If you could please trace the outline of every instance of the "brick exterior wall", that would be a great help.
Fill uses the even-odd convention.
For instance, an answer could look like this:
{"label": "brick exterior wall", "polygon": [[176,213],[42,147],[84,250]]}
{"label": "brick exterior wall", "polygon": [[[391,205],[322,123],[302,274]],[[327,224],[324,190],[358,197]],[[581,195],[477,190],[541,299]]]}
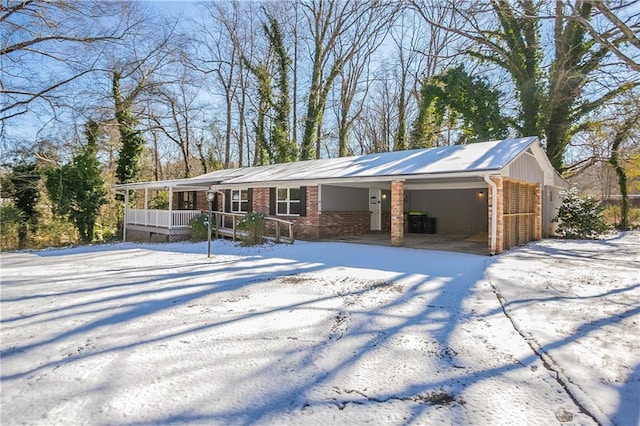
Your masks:
{"label": "brick exterior wall", "polygon": [[392,181],[391,186],[391,219],[390,223],[391,243],[394,246],[402,246],[404,243],[404,181]]}
{"label": "brick exterior wall", "polygon": [[207,192],[199,191],[195,193],[196,200],[195,201],[196,206],[196,210],[207,211],[209,210],[209,203],[207,199]]}
{"label": "brick exterior wall", "polygon": [[[370,230],[370,211],[324,212],[318,212],[318,186],[306,186],[306,216],[274,216],[293,223],[294,239],[309,240],[327,239],[336,237],[367,234]],[[253,199],[252,208],[254,212],[269,213],[270,199],[270,188],[253,188]]]}
{"label": "brick exterior wall", "polygon": [[270,192],[269,188],[254,188],[252,191],[252,195],[253,199],[252,204],[252,212],[261,212],[267,214],[269,213],[269,202]]}
{"label": "brick exterior wall", "polygon": [[[319,224],[320,220],[317,209],[318,203],[318,187],[307,187],[306,202],[306,216],[287,216],[281,215],[271,216],[293,223],[293,234],[295,239],[312,240],[316,240],[320,238],[319,233]],[[270,188],[252,188],[253,194],[252,210],[255,212],[262,212],[268,215],[270,210]]]}
{"label": "brick exterior wall", "polygon": [[[209,207],[207,199],[207,195],[206,191],[195,191],[195,210],[208,211]],[[179,198],[183,196],[183,191],[176,191],[174,188],[172,199],[172,204],[173,210],[178,210]],[[190,192],[189,190],[185,192]]]}
{"label": "brick exterior wall", "polygon": [[391,212],[389,211],[382,211],[381,214],[381,231],[384,232],[390,233],[391,227]]}
{"label": "brick exterior wall", "polygon": [[293,231],[295,239],[312,240],[318,240],[320,237],[320,224],[321,222],[318,210],[318,186],[308,186],[306,189],[306,216],[281,216],[282,219],[294,222]]}
{"label": "brick exterior wall", "polygon": [[319,216],[319,237],[323,239],[345,236],[354,236],[366,234],[370,232],[371,213],[368,211],[354,211],[352,212],[322,212]]}

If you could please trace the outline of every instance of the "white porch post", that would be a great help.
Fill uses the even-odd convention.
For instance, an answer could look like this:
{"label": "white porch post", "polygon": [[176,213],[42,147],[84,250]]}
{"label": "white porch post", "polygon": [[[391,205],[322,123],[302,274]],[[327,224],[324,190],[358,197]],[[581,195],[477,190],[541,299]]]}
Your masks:
{"label": "white porch post", "polygon": [[144,212],[145,216],[144,223],[146,227],[148,224],[148,188],[145,187],[144,198]]}
{"label": "white porch post", "polygon": [[169,187],[169,221],[168,228],[172,230],[173,222],[173,192],[172,187]]}
{"label": "white porch post", "polygon": [[123,235],[123,242],[126,242],[126,233],[128,220],[129,200],[129,190],[127,189],[125,191],[124,210],[124,214]]}

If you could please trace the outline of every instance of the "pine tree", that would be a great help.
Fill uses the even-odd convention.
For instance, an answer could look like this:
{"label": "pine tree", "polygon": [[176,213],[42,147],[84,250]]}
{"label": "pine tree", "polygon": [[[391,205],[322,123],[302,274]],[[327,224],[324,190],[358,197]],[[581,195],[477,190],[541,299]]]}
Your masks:
{"label": "pine tree", "polygon": [[[262,61],[257,64],[252,64],[247,58],[243,58],[244,63],[257,79],[259,94],[257,118],[254,129],[256,134],[256,146],[255,165],[260,165],[272,163],[282,163],[296,161],[298,153],[297,147],[290,137],[289,132],[289,118],[291,107],[289,97],[289,81],[288,76],[291,60],[285,48],[282,31],[278,22],[273,16],[267,14],[268,22],[263,24],[263,30],[269,41],[270,48],[275,54],[275,71],[272,61]],[[270,127],[271,132],[267,135],[267,117],[274,117]],[[274,88],[273,80],[278,81]]]}
{"label": "pine tree", "polygon": [[258,93],[259,97],[256,123],[254,127],[256,138],[254,165],[266,165],[274,162],[274,150],[268,140],[266,132],[266,118],[270,109],[272,102],[271,78],[266,65],[262,62],[255,67],[247,63],[249,69],[253,72],[257,79],[258,83]]}
{"label": "pine tree", "polygon": [[100,170],[100,166],[97,157],[97,138],[100,124],[89,120],[84,133],[87,139],[87,144],[79,149],[70,162],[57,169],[51,169],[47,171],[46,186],[54,206],[54,212],[60,215],[68,217],[75,225],[83,242],[89,242],[93,240],[94,229],[101,206],[106,203],[106,192]]}
{"label": "pine tree", "polygon": [[[115,106],[115,114],[119,132],[121,145],[116,171],[116,176],[119,183],[127,183],[136,181],[140,172],[140,160],[145,143],[140,131],[135,129],[137,122],[131,111],[131,100],[125,99],[120,90],[120,81],[122,77],[119,72],[114,71],[112,81],[112,87]],[[140,83],[136,89],[139,90],[143,83]],[[129,97],[132,99],[133,95]]]}
{"label": "pine tree", "polygon": [[39,197],[38,183],[42,179],[35,162],[21,162],[12,167],[11,173],[8,177],[8,197],[13,198],[15,207],[19,212],[20,220],[18,226],[18,243],[20,248],[25,248],[29,232],[34,232],[38,222],[39,215],[36,208]]}
{"label": "pine tree", "polygon": [[278,94],[277,99],[274,104],[275,116],[271,138],[275,151],[275,163],[282,163],[296,161],[297,157],[297,147],[289,136],[289,116],[291,108],[289,97],[289,81],[288,76],[291,60],[285,48],[282,31],[278,22],[273,16],[267,14],[268,22],[263,25],[264,31],[276,56],[277,66]]}

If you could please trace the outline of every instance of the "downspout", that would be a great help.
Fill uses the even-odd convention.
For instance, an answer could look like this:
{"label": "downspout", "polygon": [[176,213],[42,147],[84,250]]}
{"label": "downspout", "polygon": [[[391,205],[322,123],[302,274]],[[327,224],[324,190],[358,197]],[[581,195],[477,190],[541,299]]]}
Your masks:
{"label": "downspout", "polygon": [[490,254],[494,256],[496,252],[497,238],[497,185],[490,178],[488,174],[483,176],[485,182],[492,188],[491,195],[491,207],[492,205],[491,214],[491,224],[490,247]]}

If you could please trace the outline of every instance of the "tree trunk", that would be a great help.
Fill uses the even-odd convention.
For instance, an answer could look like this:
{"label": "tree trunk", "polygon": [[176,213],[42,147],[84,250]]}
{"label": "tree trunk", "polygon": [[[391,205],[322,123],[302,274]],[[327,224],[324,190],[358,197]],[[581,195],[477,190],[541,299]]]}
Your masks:
{"label": "tree trunk", "polygon": [[[301,144],[300,156],[300,160],[307,160],[315,158],[314,151],[315,142],[314,138],[317,128],[319,119],[318,114],[318,98],[320,89],[319,84],[321,69],[320,59],[315,59],[313,67],[313,73],[307,105],[307,110],[305,118],[304,132]],[[319,57],[319,52],[316,52],[316,57]]]}
{"label": "tree trunk", "polygon": [[406,85],[406,74],[403,72],[401,79],[401,84],[399,97],[397,107],[398,105],[398,127],[394,144],[393,151],[399,151],[406,150],[408,146],[407,142],[406,121],[406,112],[407,108],[406,93],[405,83]]}
{"label": "tree trunk", "polygon": [[627,230],[629,225],[628,217],[629,215],[629,209],[627,179],[626,173],[624,168],[620,161],[620,149],[622,144],[629,134],[636,122],[640,117],[636,115],[626,119],[622,126],[617,131],[612,146],[609,162],[613,167],[617,176],[618,184],[622,200],[621,201],[621,217],[619,227],[622,230]]}

